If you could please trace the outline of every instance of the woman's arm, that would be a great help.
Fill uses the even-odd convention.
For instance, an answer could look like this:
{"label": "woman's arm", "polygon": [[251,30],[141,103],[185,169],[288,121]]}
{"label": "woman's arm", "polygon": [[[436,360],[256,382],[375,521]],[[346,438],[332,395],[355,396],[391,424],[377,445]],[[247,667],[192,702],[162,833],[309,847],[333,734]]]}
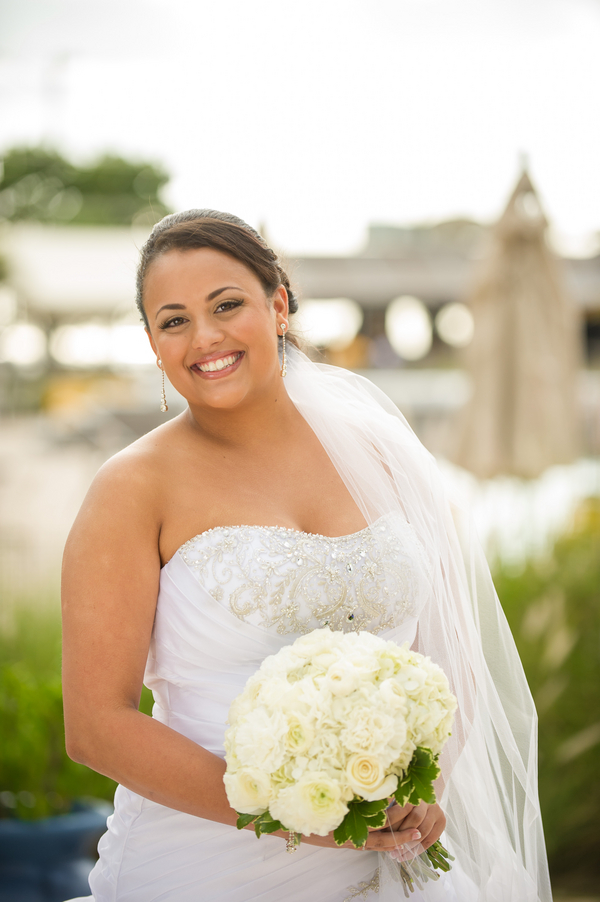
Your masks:
{"label": "woman's arm", "polygon": [[[139,702],[158,593],[160,569],[158,542],[161,522],[159,493],[152,488],[158,481],[143,453],[132,448],[105,464],[91,487],[69,537],[65,551],[63,569],[63,679],[67,752],[73,759],[112,778],[144,796],[169,807],[225,823],[235,823],[235,814],[227,803],[222,780],[225,763],[185,737],[138,711]],[[168,473],[160,478],[168,481]]]}

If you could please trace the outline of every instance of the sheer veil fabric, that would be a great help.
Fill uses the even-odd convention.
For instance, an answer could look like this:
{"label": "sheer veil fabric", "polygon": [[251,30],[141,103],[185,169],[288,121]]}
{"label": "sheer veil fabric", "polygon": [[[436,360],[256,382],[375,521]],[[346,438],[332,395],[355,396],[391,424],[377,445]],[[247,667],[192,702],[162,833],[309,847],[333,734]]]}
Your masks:
{"label": "sheer veil fabric", "polygon": [[[289,349],[286,388],[294,404],[316,434],[376,537],[376,521],[387,514],[391,523],[406,519],[417,533],[428,565],[421,570],[423,583],[413,594],[413,616],[418,622],[414,647],[443,667],[458,701],[458,714],[452,736],[440,758],[441,774],[437,786],[437,797],[447,817],[446,845],[456,858],[454,886],[462,902],[549,902],[551,895],[537,789],[537,717],[514,641],[497,597],[486,562],[463,513],[449,501],[437,466],[393,403],[369,381],[341,368],[315,364],[294,347]],[[404,897],[387,856],[380,856],[380,902]],[[426,899],[447,898],[442,881],[426,884]],[[398,627],[408,612],[398,611]]]}

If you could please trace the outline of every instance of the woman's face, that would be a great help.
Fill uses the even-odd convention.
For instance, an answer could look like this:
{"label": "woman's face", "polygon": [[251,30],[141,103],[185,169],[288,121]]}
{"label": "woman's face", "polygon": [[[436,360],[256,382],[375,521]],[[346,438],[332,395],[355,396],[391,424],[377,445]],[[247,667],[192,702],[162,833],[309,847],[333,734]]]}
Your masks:
{"label": "woman's face", "polygon": [[282,285],[269,300],[257,276],[237,259],[212,249],[171,250],[160,256],[150,265],[144,282],[144,305],[149,322],[149,338],[157,357],[161,359],[169,380],[192,407],[211,409],[232,409],[247,400],[255,400],[279,385],[278,335],[282,321],[287,325],[287,294]]}

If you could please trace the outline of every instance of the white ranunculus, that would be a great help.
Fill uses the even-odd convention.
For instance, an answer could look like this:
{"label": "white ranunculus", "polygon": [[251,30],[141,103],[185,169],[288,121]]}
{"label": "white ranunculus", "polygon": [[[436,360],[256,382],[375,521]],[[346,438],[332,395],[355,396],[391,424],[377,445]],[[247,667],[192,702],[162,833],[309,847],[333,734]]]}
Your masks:
{"label": "white ranunculus", "polygon": [[304,754],[311,744],[314,738],[314,730],[308,719],[298,715],[292,715],[287,717],[288,729],[285,738],[286,751],[293,755],[300,755]]}
{"label": "white ranunculus", "polygon": [[261,814],[267,809],[273,797],[273,791],[271,781],[268,775],[256,768],[243,768],[234,773],[227,772],[223,777],[227,796],[230,804],[238,813],[255,814]]}
{"label": "white ranunculus", "polygon": [[387,776],[382,761],[373,755],[363,754],[355,754],[349,758],[346,767],[346,775],[350,786],[355,794],[368,801],[374,801],[389,797],[395,792],[398,782],[398,777],[392,774]]}
{"label": "white ranunculus", "polygon": [[323,772],[306,772],[295,785],[282,789],[270,805],[270,814],[282,823],[286,829],[306,835],[311,834],[325,836],[339,825],[349,809],[343,800],[340,785]]}
{"label": "white ranunculus", "polygon": [[347,696],[358,688],[360,681],[360,674],[358,670],[344,661],[339,661],[330,667],[323,681],[322,688],[329,691],[335,696]]}

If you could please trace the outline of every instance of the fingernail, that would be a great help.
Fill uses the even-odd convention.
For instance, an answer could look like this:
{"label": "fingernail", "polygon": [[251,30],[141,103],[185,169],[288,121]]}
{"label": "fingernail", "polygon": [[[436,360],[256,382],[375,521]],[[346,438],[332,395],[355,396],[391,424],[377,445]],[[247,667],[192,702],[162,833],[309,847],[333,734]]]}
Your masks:
{"label": "fingernail", "polygon": [[419,840],[421,837],[421,833],[417,830],[415,830],[412,834],[411,838],[413,839],[411,840]]}

